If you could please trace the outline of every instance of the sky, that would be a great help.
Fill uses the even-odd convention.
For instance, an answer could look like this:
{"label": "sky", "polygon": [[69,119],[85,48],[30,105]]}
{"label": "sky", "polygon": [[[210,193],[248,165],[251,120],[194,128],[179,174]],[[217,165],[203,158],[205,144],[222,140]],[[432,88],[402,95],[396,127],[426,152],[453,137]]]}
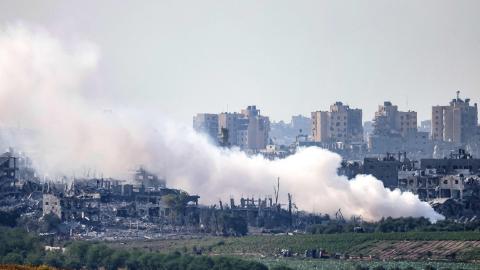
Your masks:
{"label": "sky", "polygon": [[190,124],[196,112],[240,111],[244,107],[255,104],[274,121],[289,120],[292,115],[302,114],[309,115],[311,111],[325,110],[336,101],[342,101],[355,108],[363,108],[363,121],[371,120],[378,105],[389,99],[402,110],[414,110],[418,112],[419,121],[430,118],[431,106],[446,104],[454,97],[457,90],[474,102],[480,102],[480,1],[451,1],[437,0],[415,1],[335,1],[144,1],[48,1],[1,0],[0,5],[0,27],[9,24],[22,23],[45,29],[54,35],[69,41],[86,40],[96,45],[100,54],[99,67],[86,86],[90,88],[89,101],[107,109],[114,95],[116,104],[124,104],[130,107],[149,108],[176,121]]}

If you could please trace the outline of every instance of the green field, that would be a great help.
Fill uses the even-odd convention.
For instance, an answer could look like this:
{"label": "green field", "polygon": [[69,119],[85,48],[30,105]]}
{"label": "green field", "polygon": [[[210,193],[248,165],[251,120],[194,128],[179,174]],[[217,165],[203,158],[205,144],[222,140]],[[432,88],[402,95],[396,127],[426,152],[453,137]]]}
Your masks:
{"label": "green field", "polygon": [[302,252],[308,249],[316,249],[323,248],[331,253],[334,252],[356,254],[375,243],[379,241],[403,241],[407,240],[418,241],[447,240],[458,240],[465,241],[480,240],[480,233],[472,232],[430,232],[424,233],[411,232],[407,233],[380,233],[358,234],[351,233],[339,234],[309,235],[295,235],[291,236],[287,235],[271,236],[251,236],[239,238],[231,238],[224,240],[225,244],[215,246],[213,251],[223,254],[248,253],[259,253],[267,255],[276,254],[280,249],[285,248],[289,249],[293,252]]}
{"label": "green field", "polygon": [[[176,250],[186,254],[199,251],[203,254],[216,256],[220,255],[240,257],[258,261],[270,266],[284,265],[297,269],[354,269],[358,265],[373,267],[381,265],[388,268],[399,267],[403,269],[410,267],[417,269],[423,269],[427,264],[439,269],[480,269],[480,265],[473,262],[480,260],[480,233],[476,232],[409,232],[405,233],[369,233],[359,234],[352,233],[304,235],[254,235],[243,237],[214,237],[208,236],[192,239],[146,240],[124,242],[120,244],[116,241],[109,244],[116,247],[144,249],[150,251],[168,252]],[[357,257],[349,260],[304,258],[304,252],[309,249],[323,249],[332,254],[339,253]],[[284,258],[279,255],[282,249],[289,249],[295,255],[290,258]],[[405,251],[392,255],[390,250],[399,250],[403,247]],[[456,253],[454,258],[446,258],[445,254]]]}
{"label": "green field", "polygon": [[[215,237],[207,236],[193,239],[153,240],[131,241],[127,242],[127,246],[147,249],[159,251],[172,250],[184,251],[189,250],[195,247],[210,253],[219,254],[252,254],[275,255],[282,249],[289,249],[295,253],[303,252],[307,249],[324,249],[331,253],[338,252],[343,253],[356,254],[381,241],[437,241],[441,240],[450,241],[480,241],[480,232],[408,232],[406,233],[367,233],[363,234],[355,233],[329,234],[321,234],[311,235],[307,234],[291,235],[258,235],[242,237]],[[112,242],[111,245],[122,247],[116,242]]]}

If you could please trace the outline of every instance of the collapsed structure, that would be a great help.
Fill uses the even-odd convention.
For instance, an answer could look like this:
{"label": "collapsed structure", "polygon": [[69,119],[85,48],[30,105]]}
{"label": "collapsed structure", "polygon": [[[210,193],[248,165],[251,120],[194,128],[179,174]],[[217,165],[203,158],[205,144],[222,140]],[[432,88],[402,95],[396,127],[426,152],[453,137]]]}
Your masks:
{"label": "collapsed structure", "polygon": [[245,235],[251,227],[270,229],[282,229],[303,228],[311,222],[312,216],[297,210],[289,193],[289,204],[282,206],[278,201],[278,185],[275,198],[267,197],[263,199],[241,198],[237,205],[232,197],[228,205],[220,201],[218,205],[206,206],[199,205],[199,197],[178,189],[168,188],[165,180],[143,168],[134,171],[129,182],[108,178],[75,178],[71,180],[64,178],[59,181],[39,180],[27,162],[12,151],[0,156],[0,212],[14,212],[35,221],[43,220],[49,224],[47,231],[53,231],[64,237],[110,239],[152,237],[174,233],[210,233],[222,235]]}
{"label": "collapsed structure", "polygon": [[[167,187],[166,180],[141,167],[134,171],[129,182],[108,178],[76,178],[67,182],[66,178],[56,182],[40,180],[31,167],[28,159],[12,151],[0,156],[0,211],[17,211],[20,215],[33,218],[56,219],[61,224],[55,228],[65,235],[73,237],[111,239],[126,237],[150,237],[172,233],[210,233],[224,235],[242,235],[254,227],[264,231],[277,231],[305,230],[308,226],[322,221],[322,216],[298,211],[290,194],[288,194],[288,203],[282,205],[278,200],[279,180],[273,196],[257,197],[241,197],[237,203],[233,197],[227,204],[221,201],[216,205],[208,206],[199,206],[199,196],[191,195],[184,191]],[[362,162],[358,161],[343,162],[339,174],[352,178],[359,174],[370,174],[381,180],[387,188],[413,192],[422,200],[427,201],[439,212],[449,218],[457,219],[464,218],[472,219],[480,214],[480,159],[475,158],[464,150],[460,150],[443,159],[422,159],[418,161],[409,159],[406,152],[394,154],[388,153],[384,157],[366,158]]]}
{"label": "collapsed structure", "polygon": [[100,232],[109,228],[124,229],[131,226],[132,220],[137,224],[142,221],[143,226],[155,228],[166,231],[171,230],[177,226],[182,226],[187,229],[198,227],[198,202],[199,196],[189,194],[182,190],[167,188],[165,180],[160,178],[141,167],[134,174],[133,178],[134,182],[125,184],[118,180],[112,179],[74,179],[70,184],[46,183],[43,196],[43,215],[54,215],[63,222],[77,222],[69,229],[76,229],[79,224],[89,225],[95,231]]}
{"label": "collapsed structure", "polygon": [[408,159],[406,153],[398,153],[398,157],[392,154],[388,153],[384,157],[376,158],[365,158],[363,162],[343,162],[341,167],[339,173],[353,179],[358,174],[371,174],[383,182],[384,186],[393,189],[399,188],[402,191],[410,191],[417,195],[420,199],[431,203],[435,210],[448,218],[474,218],[480,214],[480,159],[474,157],[461,148],[457,153],[452,153],[448,158],[438,159],[421,159],[418,161]]}

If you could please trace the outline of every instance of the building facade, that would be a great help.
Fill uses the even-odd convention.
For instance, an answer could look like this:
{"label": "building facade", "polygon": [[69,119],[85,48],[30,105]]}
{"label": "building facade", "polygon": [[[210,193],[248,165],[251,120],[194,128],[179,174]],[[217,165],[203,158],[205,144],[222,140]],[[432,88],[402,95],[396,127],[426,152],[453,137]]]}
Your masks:
{"label": "building facade", "polygon": [[193,128],[198,132],[207,134],[216,143],[219,132],[219,115],[217,114],[205,113],[200,113],[193,117]]}
{"label": "building facade", "polygon": [[232,113],[226,112],[218,114],[218,127],[220,131],[224,130],[228,131],[228,135],[227,141],[230,146],[237,146],[243,149],[255,150],[265,149],[269,141],[270,121],[267,116],[262,116],[256,106],[252,105],[241,111],[241,113]]}
{"label": "building facade", "polygon": [[312,139],[316,142],[359,142],[363,141],[362,109],[352,109],[347,105],[345,105],[341,102],[337,102],[330,106],[330,111],[316,111],[311,113],[312,123]]}
{"label": "building facade", "polygon": [[268,117],[260,115],[260,111],[254,106],[249,106],[245,109],[242,110],[242,114],[248,119],[247,144],[247,149],[256,150],[265,149],[269,141],[269,136],[268,136],[270,128],[270,122]]}
{"label": "building facade", "polygon": [[397,106],[386,100],[383,105],[380,105],[377,112],[375,112],[374,125],[374,134],[379,135],[399,135],[404,138],[408,137],[409,135],[417,132],[417,113],[414,111],[399,111]]}
{"label": "building facade", "polygon": [[228,137],[226,140],[230,146],[237,146],[241,148],[247,148],[248,123],[249,123],[248,119],[243,114],[237,113],[231,113],[225,112],[219,114],[219,129],[221,130],[223,129],[228,130]]}
{"label": "building facade", "polygon": [[459,96],[459,92],[457,92],[457,97],[450,102],[448,106],[432,106],[432,130],[431,132],[432,140],[437,141],[442,141],[456,143],[467,143],[476,133],[478,126],[478,111],[476,102],[473,106],[470,106],[470,99],[461,100]]}

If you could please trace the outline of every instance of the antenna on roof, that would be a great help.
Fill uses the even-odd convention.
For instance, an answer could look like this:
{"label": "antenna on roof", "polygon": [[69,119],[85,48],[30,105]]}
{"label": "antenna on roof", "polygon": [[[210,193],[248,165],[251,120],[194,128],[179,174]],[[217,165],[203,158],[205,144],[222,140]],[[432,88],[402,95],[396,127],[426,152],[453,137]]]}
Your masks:
{"label": "antenna on roof", "polygon": [[459,99],[460,91],[458,91],[456,92],[457,96],[457,101]]}

